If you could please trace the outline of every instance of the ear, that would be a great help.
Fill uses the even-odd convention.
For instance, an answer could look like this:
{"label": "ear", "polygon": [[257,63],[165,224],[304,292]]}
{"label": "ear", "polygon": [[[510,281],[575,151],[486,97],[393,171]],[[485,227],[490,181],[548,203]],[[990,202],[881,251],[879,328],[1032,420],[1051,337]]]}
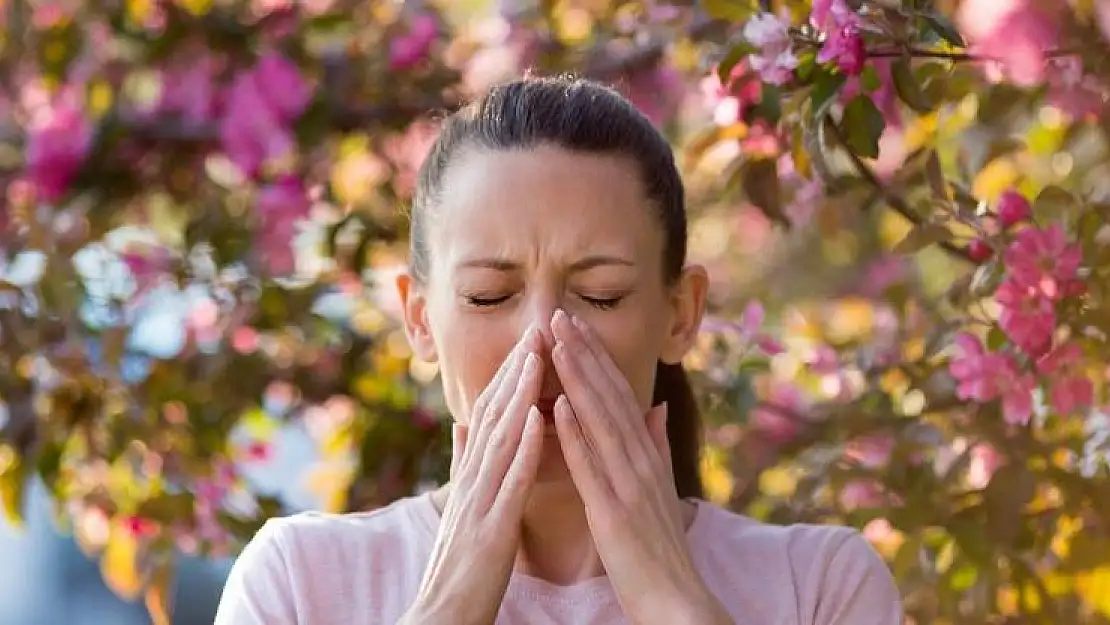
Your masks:
{"label": "ear", "polygon": [[436,362],[438,356],[434,340],[428,320],[427,309],[427,300],[421,286],[409,272],[405,271],[397,276],[396,283],[401,304],[406,335],[409,343],[415,355],[422,360],[429,362]]}
{"label": "ear", "polygon": [[708,273],[702,265],[691,265],[686,267],[670,295],[671,301],[671,320],[660,359],[667,364],[679,364],[695,343],[705,313],[708,288]]}

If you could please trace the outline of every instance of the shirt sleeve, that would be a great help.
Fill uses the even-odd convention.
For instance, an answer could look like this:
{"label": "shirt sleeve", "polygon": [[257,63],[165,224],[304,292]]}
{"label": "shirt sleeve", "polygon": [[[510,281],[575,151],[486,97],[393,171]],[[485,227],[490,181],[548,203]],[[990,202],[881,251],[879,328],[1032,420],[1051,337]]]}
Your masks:
{"label": "shirt sleeve", "polygon": [[900,593],[885,562],[858,531],[851,531],[836,547],[824,573],[820,593],[817,597],[812,624],[817,625],[901,625],[905,621]]}
{"label": "shirt sleeve", "polygon": [[224,587],[213,625],[295,625],[299,622],[290,580],[289,569],[283,545],[280,519],[272,519],[267,521],[246,546],[234,563]]}

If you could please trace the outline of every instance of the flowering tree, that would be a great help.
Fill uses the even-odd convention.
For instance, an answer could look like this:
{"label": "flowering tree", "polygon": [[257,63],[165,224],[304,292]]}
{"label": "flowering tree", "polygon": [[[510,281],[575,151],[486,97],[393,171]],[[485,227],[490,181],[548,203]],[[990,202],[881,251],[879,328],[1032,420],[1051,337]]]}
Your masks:
{"label": "flowering tree", "polygon": [[[1102,622],[1110,619],[1110,563],[1101,555],[1110,541],[1106,453],[1110,430],[1103,360],[1110,324],[1107,159],[1110,11],[1104,3],[1048,0],[875,0],[507,3],[500,13],[408,3],[173,0],[108,4],[19,0],[5,4],[0,126],[0,495],[9,518],[18,522],[23,488],[32,475],[54,493],[59,521],[102,566],[107,583],[124,598],[144,597],[155,619],[166,623],[174,552],[233,554],[266,517],[307,506],[337,511],[376,507],[444,477],[448,450],[432,369],[412,360],[399,331],[389,277],[404,257],[404,205],[440,112],[527,66],[543,72],[571,70],[614,83],[673,138],[689,181],[695,255],[709,264],[716,285],[703,342],[691,357],[707,415],[704,473],[709,497],[767,521],[840,521],[860,527],[892,564],[913,622],[984,622],[999,615],[1052,622]],[[278,459],[299,445],[305,460],[293,475],[273,475]]]}

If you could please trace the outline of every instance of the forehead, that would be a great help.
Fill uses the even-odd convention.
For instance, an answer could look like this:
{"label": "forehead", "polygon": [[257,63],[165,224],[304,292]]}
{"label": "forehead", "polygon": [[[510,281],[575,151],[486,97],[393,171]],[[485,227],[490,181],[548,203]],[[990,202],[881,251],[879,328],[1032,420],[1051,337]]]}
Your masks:
{"label": "forehead", "polygon": [[660,261],[663,238],[660,223],[646,195],[634,160],[621,156],[573,152],[556,147],[542,146],[533,149],[504,151],[474,150],[460,152],[446,172],[439,195],[439,204],[430,221],[434,263],[451,266],[466,258],[498,256],[523,262],[556,261],[571,263],[584,255],[607,254],[623,256],[639,264]]}

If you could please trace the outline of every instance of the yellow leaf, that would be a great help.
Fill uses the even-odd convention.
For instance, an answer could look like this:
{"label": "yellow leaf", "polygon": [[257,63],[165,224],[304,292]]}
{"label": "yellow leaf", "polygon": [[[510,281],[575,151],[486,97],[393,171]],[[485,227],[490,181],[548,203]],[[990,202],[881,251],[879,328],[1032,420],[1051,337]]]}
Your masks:
{"label": "yellow leaf", "polygon": [[797,485],[797,476],[790,469],[782,467],[775,467],[763,471],[759,478],[759,486],[760,492],[773,497],[785,498],[793,495]]}
{"label": "yellow leaf", "polygon": [[1018,176],[1018,172],[1013,162],[1005,157],[993,161],[984,167],[974,179],[972,192],[975,196],[991,202],[995,201],[1003,192],[1013,186]]}
{"label": "yellow leaf", "polygon": [[700,473],[708,500],[718,504],[725,504],[731,496],[734,488],[734,481],[727,465],[727,456],[721,448],[709,447],[704,450],[701,460]]}
{"label": "yellow leaf", "polygon": [[103,579],[110,590],[118,596],[128,601],[133,601],[137,599],[142,590],[142,581],[137,568],[138,544],[136,538],[124,527],[115,525],[101,560],[101,571]]}
{"label": "yellow leaf", "polygon": [[212,4],[212,0],[179,0],[178,4],[187,11],[195,16],[201,16],[207,14],[211,8]]}
{"label": "yellow leaf", "polygon": [[253,409],[243,415],[240,420],[240,424],[244,429],[252,438],[265,441],[270,440],[279,428],[279,424],[277,420],[267,412],[261,409]]}
{"label": "yellow leaf", "polygon": [[153,625],[172,625],[173,572],[172,564],[168,562],[163,562],[156,567],[148,584],[144,598],[146,607],[151,617]]}
{"label": "yellow leaf", "polygon": [[1106,617],[1110,617],[1110,564],[1093,570],[1081,573],[1076,578],[1077,594],[1086,601],[1088,605]]}
{"label": "yellow leaf", "polygon": [[26,481],[26,477],[21,460],[12,448],[7,445],[0,445],[0,507],[10,525],[16,528],[22,528],[23,524],[22,513],[23,498]]}

